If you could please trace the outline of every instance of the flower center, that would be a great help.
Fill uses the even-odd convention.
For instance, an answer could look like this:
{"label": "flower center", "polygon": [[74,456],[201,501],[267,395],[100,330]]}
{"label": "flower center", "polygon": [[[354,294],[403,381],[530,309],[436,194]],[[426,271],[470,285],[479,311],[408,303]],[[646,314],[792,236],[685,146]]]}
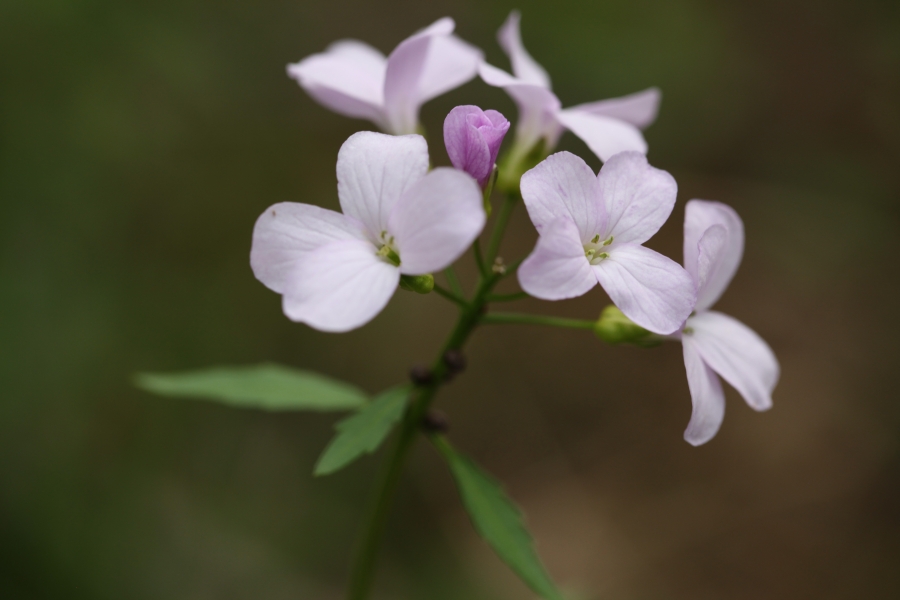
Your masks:
{"label": "flower center", "polygon": [[382,231],[379,237],[378,243],[380,244],[376,254],[387,262],[396,266],[400,266],[401,263],[399,255],[394,245],[394,236],[388,234],[387,231]]}
{"label": "flower center", "polygon": [[611,236],[601,242],[600,239],[600,234],[596,234],[588,243],[584,245],[585,256],[591,265],[595,265],[601,262],[605,259],[609,257],[609,253],[603,250],[613,243],[614,238]]}

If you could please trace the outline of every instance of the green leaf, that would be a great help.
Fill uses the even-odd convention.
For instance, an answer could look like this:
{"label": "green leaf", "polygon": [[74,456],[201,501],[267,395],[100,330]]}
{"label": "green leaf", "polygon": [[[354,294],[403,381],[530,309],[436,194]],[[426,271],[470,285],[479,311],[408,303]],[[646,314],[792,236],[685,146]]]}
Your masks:
{"label": "green leaf", "polygon": [[519,510],[506,495],[498,482],[482,470],[469,458],[460,454],[441,436],[432,436],[432,440],[448,463],[459,490],[464,505],[476,530],[500,556],[532,590],[547,600],[564,600],[534,550],[532,537],[525,527]]}
{"label": "green leaf", "polygon": [[390,432],[394,424],[402,417],[410,391],[409,386],[400,386],[384,391],[357,413],[337,423],[336,428],[338,432],[325,449],[317,462],[314,471],[315,475],[326,475],[337,471],[365,453],[371,453],[378,448]]}
{"label": "green leaf", "polygon": [[238,407],[280,411],[294,410],[335,411],[355,409],[366,404],[368,399],[364,392],[353,385],[311,372],[273,364],[263,364],[254,366],[232,367],[218,367],[195,371],[161,374],[146,373],[137,375],[135,382],[138,387],[147,391],[166,396],[208,399]]}

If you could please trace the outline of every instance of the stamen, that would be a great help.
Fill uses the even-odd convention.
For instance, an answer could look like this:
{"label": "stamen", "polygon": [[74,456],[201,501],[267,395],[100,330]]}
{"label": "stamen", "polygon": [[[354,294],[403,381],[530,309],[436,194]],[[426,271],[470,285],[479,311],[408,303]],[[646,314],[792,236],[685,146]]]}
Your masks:
{"label": "stamen", "polygon": [[400,266],[400,257],[389,245],[384,245],[378,250],[377,255],[384,258],[395,266]]}
{"label": "stamen", "polygon": [[597,234],[591,239],[591,243],[595,244],[599,242],[600,237],[599,234]]}
{"label": "stamen", "polygon": [[604,241],[602,245],[604,246],[608,246],[613,243],[614,237],[611,235],[608,239]]}

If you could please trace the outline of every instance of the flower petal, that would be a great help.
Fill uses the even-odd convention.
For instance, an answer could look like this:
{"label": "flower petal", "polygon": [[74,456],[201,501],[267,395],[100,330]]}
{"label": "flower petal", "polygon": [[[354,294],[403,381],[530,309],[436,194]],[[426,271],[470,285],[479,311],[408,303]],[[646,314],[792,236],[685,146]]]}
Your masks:
{"label": "flower petal", "polygon": [[444,167],[435,169],[408,189],[396,204],[388,222],[388,231],[394,236],[401,262],[401,273],[414,275],[429,273],[445,268],[456,260],[472,243],[482,230],[486,221],[481,191],[474,179],[470,176],[454,169]]}
{"label": "flower petal", "polygon": [[741,322],[731,317],[715,311],[705,311],[692,316],[687,323],[687,327],[694,331],[690,334],[698,351],[708,365],[739,392],[748,404],[756,410],[766,410],[772,406],[771,396],[780,374],[780,366],[772,350],[760,336]]}
{"label": "flower petal", "polygon": [[433,37],[421,75],[418,88],[418,100],[422,105],[429,100],[468,82],[477,75],[479,65],[483,59],[483,53],[477,48],[453,35]]}
{"label": "flower petal", "polygon": [[283,293],[287,274],[294,268],[300,257],[322,246],[338,240],[360,239],[364,235],[360,224],[340,213],[312,205],[286,202],[272,205],[258,219],[254,227],[250,261],[255,276],[265,285],[276,292]]}
{"label": "flower petal", "polygon": [[614,236],[614,242],[642,243],[652,237],[666,221],[674,206],[677,194],[677,185],[673,177],[665,171],[649,166],[645,156],[637,152],[619,153],[607,161],[598,174],[600,193],[608,215],[607,234]]}
{"label": "flower petal", "polygon": [[641,132],[638,128],[624,121],[606,116],[593,114],[575,109],[564,109],[558,113],[556,117],[563,126],[571,131],[586,143],[589,148],[604,162],[617,153],[628,151],[647,152],[647,145]]}
{"label": "flower petal", "polygon": [[543,228],[562,217],[571,218],[577,226],[580,242],[586,242],[596,235],[602,233],[606,227],[606,218],[603,205],[600,200],[600,190],[597,178],[589,166],[579,157],[567,152],[559,152],[550,156],[522,176],[520,182],[521,194],[530,217],[538,231],[543,233]]}
{"label": "flower petal", "polygon": [[493,164],[488,142],[470,119],[482,119],[487,121],[485,114],[479,107],[471,105],[463,105],[453,108],[445,119],[443,127],[444,141],[451,163],[454,167],[469,174],[479,181],[490,174]]}
{"label": "flower petal", "polygon": [[694,284],[684,269],[672,260],[652,250],[635,244],[612,245],[608,258],[593,266],[597,279],[617,307],[635,323],[654,333],[669,334],[679,329],[692,311],[695,298]]}
{"label": "flower petal", "polygon": [[513,72],[517,78],[526,83],[537,85],[549,89],[551,85],[550,79],[545,69],[534,60],[524,47],[520,33],[520,23],[521,15],[519,11],[513,10],[498,32],[498,42],[511,61]]}
{"label": "flower petal", "polygon": [[[720,202],[693,199],[687,203],[685,213],[684,238],[684,262],[685,268],[698,285],[697,311],[705,310],[714,304],[722,295],[739,267],[742,258],[744,245],[744,228],[742,220],[732,208]],[[705,250],[706,275],[700,278],[701,239],[709,228],[716,225],[723,227],[726,235],[720,248],[710,246]]]}
{"label": "flower petal", "polygon": [[371,132],[358,132],[348,138],[339,151],[337,165],[338,193],[343,213],[362,222],[368,230],[374,244],[381,232],[386,230],[388,218],[394,205],[405,191],[428,172],[429,162],[427,145],[423,137],[418,135],[394,136]]}
{"label": "flower petal", "polygon": [[376,255],[376,249],[370,242],[363,240],[346,240],[331,243],[303,256],[288,275],[287,284],[283,297],[283,311],[292,320],[305,323],[316,329],[331,332],[343,332],[362,326],[376,316],[388,302],[398,285],[400,276],[399,270]]}
{"label": "flower petal", "polygon": [[577,111],[590,114],[608,117],[623,121],[641,129],[646,128],[654,122],[658,113],[661,96],[660,88],[652,87],[640,92],[621,97],[577,105],[567,110]]}
{"label": "flower petal", "polygon": [[724,393],[719,379],[715,372],[704,362],[690,336],[685,336],[682,341],[685,367],[693,406],[691,419],[684,433],[684,439],[694,446],[702,445],[714,437],[718,431],[724,419],[725,403]]}
{"label": "flower petal", "polygon": [[383,110],[384,98],[383,93],[387,61],[382,54],[366,44],[351,39],[333,43],[325,52],[312,55],[297,63],[288,65],[287,72],[318,102],[337,113],[351,117],[369,119],[382,126],[384,119]]}
{"label": "flower petal", "polygon": [[518,278],[522,289],[532,296],[546,300],[559,300],[581,296],[597,284],[597,278],[585,256],[577,225],[568,216],[555,220],[543,229],[534,250],[518,269]]}

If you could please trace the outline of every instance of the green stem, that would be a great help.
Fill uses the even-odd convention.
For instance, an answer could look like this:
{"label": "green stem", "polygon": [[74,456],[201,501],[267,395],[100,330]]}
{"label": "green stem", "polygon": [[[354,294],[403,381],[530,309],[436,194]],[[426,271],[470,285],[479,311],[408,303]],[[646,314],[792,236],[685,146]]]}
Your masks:
{"label": "green stem", "polygon": [[433,291],[439,295],[457,304],[462,307],[466,307],[467,303],[464,299],[436,284],[433,286]]}
{"label": "green stem", "polygon": [[491,313],[482,317],[481,322],[485,324],[517,324],[540,325],[574,329],[593,329],[595,323],[594,321],[526,314],[512,313]]}
{"label": "green stem", "polygon": [[521,291],[516,293],[504,294],[493,294],[488,297],[488,302],[508,302],[528,298],[529,296],[525,291]]}
{"label": "green stem", "polygon": [[444,274],[450,287],[454,294],[458,296],[462,296],[463,292],[459,280],[452,267],[445,268]]}
{"label": "green stem", "polygon": [[473,244],[473,251],[476,263],[481,277],[486,277],[488,273],[484,260],[482,253],[480,239],[476,238],[475,242]]}
{"label": "green stem", "polygon": [[508,194],[505,198],[498,215],[489,243],[486,258],[487,268],[491,268],[497,256],[504,233],[510,217],[518,199],[516,194]]}

